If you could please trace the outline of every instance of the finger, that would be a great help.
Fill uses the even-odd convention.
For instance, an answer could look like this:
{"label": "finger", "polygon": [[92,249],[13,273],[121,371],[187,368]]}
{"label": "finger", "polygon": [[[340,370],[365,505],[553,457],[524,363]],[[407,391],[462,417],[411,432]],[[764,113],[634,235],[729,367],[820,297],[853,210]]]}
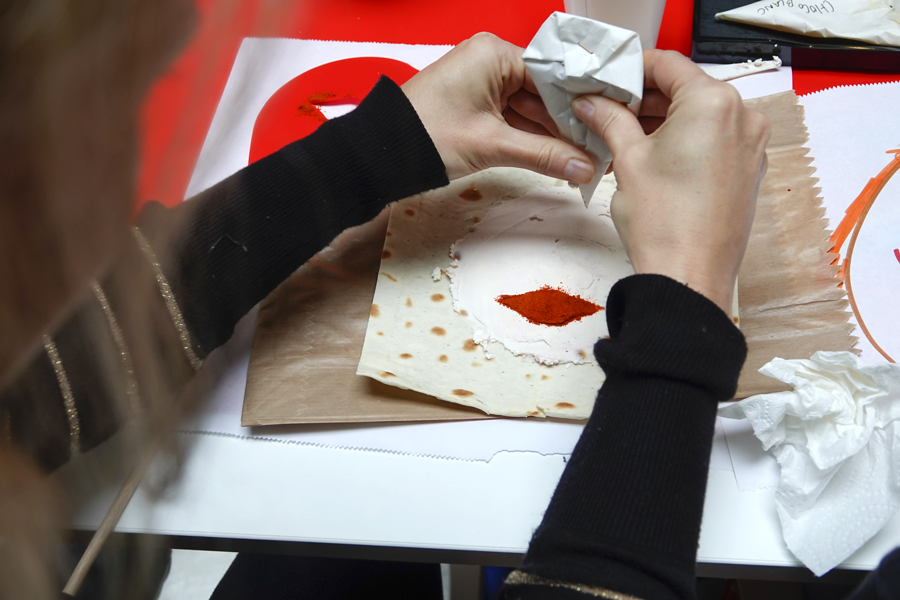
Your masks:
{"label": "finger", "polygon": [[521,90],[509,97],[509,106],[517,113],[523,117],[533,122],[538,123],[554,136],[559,137],[559,132],[557,126],[547,111],[545,106],[540,97],[523,90]]}
{"label": "finger", "polygon": [[525,74],[523,84],[523,89],[533,94],[538,96],[540,95],[536,85],[533,80],[530,73],[526,67]]}
{"label": "finger", "polygon": [[643,130],[646,135],[649,135],[656,131],[665,121],[665,117],[643,117],[643,116],[639,118],[639,121]]}
{"label": "finger", "polygon": [[582,121],[608,145],[614,156],[626,147],[642,142],[646,137],[637,118],[627,107],[620,103],[604,97],[593,95],[578,97],[572,105],[576,116]]}
{"label": "finger", "polygon": [[487,157],[492,166],[506,166],[524,168],[547,176],[577,183],[587,183],[592,180],[595,170],[590,158],[580,149],[554,137],[533,134],[506,127],[505,131],[495,137],[497,141],[491,156]]}
{"label": "finger", "polygon": [[530,80],[528,72],[522,57],[525,49],[494,36],[494,39],[498,45],[498,66],[503,82],[501,96],[507,99],[523,89],[535,86]]}
{"label": "finger", "polygon": [[763,153],[762,160],[761,159],[757,175],[756,186],[757,190],[766,174],[768,169],[768,160],[767,153]]}
{"label": "finger", "polygon": [[510,126],[521,131],[537,135],[556,137],[541,124],[524,117],[511,107],[504,112],[505,120]]}
{"label": "finger", "polygon": [[654,89],[646,89],[644,92],[639,113],[639,117],[666,117],[671,103],[671,99],[664,95],[660,90]]}
{"label": "finger", "polygon": [[695,84],[716,81],[705,73],[701,68],[676,51],[646,50],[644,54],[645,89],[657,89],[670,99],[674,99],[679,92],[687,86]]}

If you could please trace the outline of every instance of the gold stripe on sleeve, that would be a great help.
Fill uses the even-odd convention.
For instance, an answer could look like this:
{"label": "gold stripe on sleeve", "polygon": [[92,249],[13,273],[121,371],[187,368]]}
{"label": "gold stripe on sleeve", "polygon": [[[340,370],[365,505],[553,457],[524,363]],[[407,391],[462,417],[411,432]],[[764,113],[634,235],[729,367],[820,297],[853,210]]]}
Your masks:
{"label": "gold stripe on sleeve", "polygon": [[583,593],[589,596],[611,600],[641,600],[634,596],[623,594],[597,587],[545,579],[541,577],[526,573],[516,570],[509,574],[505,582],[506,585],[536,585],[560,588],[564,588]]}
{"label": "gold stripe on sleeve", "polygon": [[152,267],[160,292],[164,300],[169,313],[178,333],[185,355],[196,372],[201,368],[202,362],[196,354],[193,349],[189,332],[170,286],[152,249],[139,228],[133,227],[132,232],[142,252]]}
{"label": "gold stripe on sleeve", "polygon": [[73,457],[80,453],[80,427],[79,418],[72,391],[64,368],[56,346],[52,339],[45,335],[43,339],[45,350],[53,366],[63,400],[69,426],[70,455]]}
{"label": "gold stripe on sleeve", "polygon": [[106,317],[112,335],[118,349],[125,377],[126,392],[133,412],[138,414],[142,409],[139,397],[139,392],[131,357],[125,338],[114,313],[102,288],[97,282],[91,282],[91,288]]}

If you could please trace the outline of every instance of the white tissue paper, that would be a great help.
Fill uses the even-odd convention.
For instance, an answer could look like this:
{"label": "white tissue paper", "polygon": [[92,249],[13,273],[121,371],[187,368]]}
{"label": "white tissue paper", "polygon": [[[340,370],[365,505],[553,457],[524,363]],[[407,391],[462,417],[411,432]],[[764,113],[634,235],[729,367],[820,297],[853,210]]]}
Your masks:
{"label": "white tissue paper", "polygon": [[794,387],[793,391],[754,396],[718,410],[722,418],[748,418],[756,435],[775,456],[782,469],[775,499],[786,545],[818,577],[840,564],[881,529],[900,507],[900,397],[900,366],[893,364],[867,365],[850,352],[818,352],[808,360],[788,360],[777,358],[765,365],[760,372]]}
{"label": "white tissue paper", "polygon": [[604,142],[573,114],[571,103],[583,94],[598,94],[626,104],[631,111],[638,114],[643,90],[643,60],[640,39],[637,33],[590,19],[555,11],[543,24],[523,54],[523,59],[544,103],[559,129],[562,138],[584,148],[593,160],[597,172],[590,184],[579,186],[586,207],[612,160],[611,152]]}
{"label": "white tissue paper", "polygon": [[861,41],[883,46],[900,46],[900,6],[894,8],[891,0],[810,0],[805,3],[797,0],[763,0],[717,14],[716,18],[750,24],[780,31],[821,38],[841,38]]}

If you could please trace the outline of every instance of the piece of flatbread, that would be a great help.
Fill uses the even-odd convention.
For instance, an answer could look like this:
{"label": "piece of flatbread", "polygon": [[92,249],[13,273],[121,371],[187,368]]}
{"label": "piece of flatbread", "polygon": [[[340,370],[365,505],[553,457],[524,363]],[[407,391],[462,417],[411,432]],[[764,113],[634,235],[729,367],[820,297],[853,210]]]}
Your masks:
{"label": "piece of flatbread", "polygon": [[484,349],[473,341],[473,330],[452,307],[449,278],[441,272],[451,264],[450,245],[467,235],[495,203],[521,197],[536,187],[565,187],[566,183],[517,169],[492,169],[453,183],[444,188],[394,204],[385,242],[384,253],[361,358],[357,373],[393,385],[423,392],[445,400],[474,407],[494,415],[578,418],[588,418],[604,375],[591,354],[583,364],[542,365],[529,357],[515,356],[498,343],[491,343],[492,359],[486,358]]}
{"label": "piece of flatbread", "polygon": [[[607,293],[617,280],[633,273],[607,212],[616,183],[613,175],[604,176],[589,208],[583,208],[577,193],[564,182],[516,169],[491,169],[435,191],[408,199],[393,205],[358,373],[385,383],[480,409],[490,415],[552,417],[587,419],[605,376],[593,356],[593,344],[607,333],[603,311],[560,329],[531,324],[506,309],[489,306],[494,295],[521,293],[547,285],[563,288],[605,308]],[[517,226],[485,237],[484,232],[495,229],[493,212],[469,251],[479,255],[476,281],[486,281],[478,316],[496,319],[495,327],[487,327],[473,314],[455,312],[449,270],[458,283],[460,275],[450,246],[472,233],[494,206],[505,201],[504,210],[520,201],[528,232]],[[538,223],[542,210],[562,212],[547,225],[554,239],[542,239]],[[495,281],[486,276],[485,252],[497,252]],[[520,341],[507,347],[509,326],[521,320]],[[520,244],[516,235],[528,235],[534,244]],[[516,253],[532,252],[531,258],[517,260]],[[536,350],[543,343],[551,344],[552,352]]]}
{"label": "piece of flatbread", "polygon": [[[605,307],[610,290],[615,283],[634,272],[609,212],[609,203],[615,187],[605,180],[608,194],[595,194],[596,201],[586,208],[580,193],[567,187],[537,188],[520,198],[496,204],[468,235],[455,243],[451,249],[452,261],[447,272],[450,278],[454,307],[473,331],[473,339],[492,355],[496,341],[513,354],[532,358],[541,364],[582,363],[591,355],[598,339],[608,336]],[[596,311],[560,326],[553,326],[530,321],[526,316],[497,301],[502,296],[525,294],[544,288],[556,289],[590,303]]]}

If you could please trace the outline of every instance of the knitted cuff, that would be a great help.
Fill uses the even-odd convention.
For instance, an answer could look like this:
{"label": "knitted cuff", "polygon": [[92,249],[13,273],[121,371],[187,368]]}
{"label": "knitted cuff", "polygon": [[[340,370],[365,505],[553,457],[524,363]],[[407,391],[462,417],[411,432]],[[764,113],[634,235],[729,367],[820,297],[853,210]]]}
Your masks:
{"label": "knitted cuff", "polygon": [[648,376],[679,380],[707,390],[719,401],[733,398],[747,351],[744,337],[724,312],[710,300],[681,283],[661,275],[634,275],[621,280],[615,284],[609,294],[606,313],[610,337],[599,341],[595,347],[595,356],[608,378],[618,375],[633,377]]}

